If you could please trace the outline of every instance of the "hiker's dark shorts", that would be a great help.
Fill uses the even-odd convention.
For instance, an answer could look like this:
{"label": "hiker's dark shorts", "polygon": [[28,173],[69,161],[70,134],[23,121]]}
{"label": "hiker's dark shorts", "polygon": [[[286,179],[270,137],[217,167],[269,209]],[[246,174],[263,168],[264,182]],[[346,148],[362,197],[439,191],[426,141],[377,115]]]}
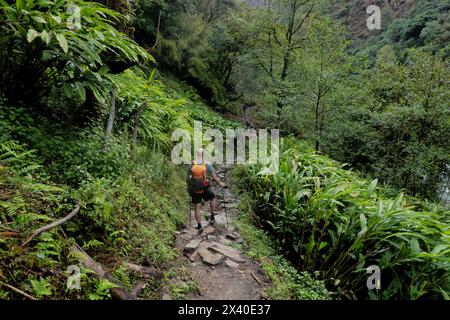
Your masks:
{"label": "hiker's dark shorts", "polygon": [[195,194],[192,195],[192,203],[194,204],[198,204],[202,202],[203,201],[209,201],[215,198],[216,196],[209,186],[208,187],[204,189],[203,193]]}

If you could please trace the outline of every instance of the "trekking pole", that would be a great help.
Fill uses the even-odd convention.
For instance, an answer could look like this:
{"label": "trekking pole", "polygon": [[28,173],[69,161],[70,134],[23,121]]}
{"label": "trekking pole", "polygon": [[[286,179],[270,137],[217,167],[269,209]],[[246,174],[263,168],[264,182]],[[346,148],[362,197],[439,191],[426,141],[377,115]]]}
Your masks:
{"label": "trekking pole", "polygon": [[223,200],[222,200],[224,205],[224,209],[226,218],[226,228],[228,231],[228,224],[227,209],[226,205],[225,190],[223,190],[227,187],[223,187],[225,188],[222,188],[222,196]]}
{"label": "trekking pole", "polygon": [[192,227],[192,219],[191,208],[191,204],[192,203],[188,202],[188,207],[189,223],[190,223],[189,227]]}

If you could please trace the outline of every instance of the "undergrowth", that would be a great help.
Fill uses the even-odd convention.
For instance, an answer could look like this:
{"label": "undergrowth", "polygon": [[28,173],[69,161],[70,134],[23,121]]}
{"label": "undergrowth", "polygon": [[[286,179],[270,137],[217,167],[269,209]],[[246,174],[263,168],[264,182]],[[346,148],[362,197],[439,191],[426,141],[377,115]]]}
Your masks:
{"label": "undergrowth", "polygon": [[[270,236],[256,225],[252,208],[251,199],[250,195],[245,193],[241,193],[241,199],[238,207],[239,213],[235,222],[238,229],[246,244],[246,254],[251,257],[256,259],[261,263],[262,267],[271,281],[271,285],[267,292],[268,298],[278,300],[329,300],[334,295],[326,289],[324,282],[316,274],[305,272],[298,272],[283,256]],[[236,181],[236,170],[233,173],[233,180]]]}
{"label": "undergrowth", "polygon": [[[135,159],[119,178],[87,178],[77,189],[52,183],[35,153],[22,145],[9,141],[0,144],[0,217],[1,221],[0,238],[0,281],[4,284],[11,284],[38,299],[111,299],[109,289],[113,286],[105,280],[96,280],[89,276],[89,270],[82,268],[75,256],[70,254],[70,246],[76,242],[84,248],[94,260],[100,263],[130,289],[140,279],[122,266],[125,261],[155,266],[161,268],[177,256],[173,247],[174,231],[183,223],[186,199],[179,170],[167,161],[163,155],[153,153],[144,148],[138,148]],[[80,213],[62,226],[41,234],[23,248],[21,244],[34,230],[66,215],[73,209],[75,202],[81,203]],[[66,269],[72,265],[79,266],[81,274],[81,290],[68,290],[66,284],[70,274]],[[20,299],[25,298],[1,285],[0,296],[6,299]]]}

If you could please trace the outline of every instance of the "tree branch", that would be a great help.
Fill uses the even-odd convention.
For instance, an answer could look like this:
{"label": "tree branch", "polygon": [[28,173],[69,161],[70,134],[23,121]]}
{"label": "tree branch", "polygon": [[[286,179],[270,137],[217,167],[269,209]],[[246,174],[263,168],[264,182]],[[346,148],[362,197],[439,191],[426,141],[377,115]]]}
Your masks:
{"label": "tree branch", "polygon": [[160,30],[160,25],[162,12],[160,9],[159,14],[157,29],[157,34],[154,46],[153,45],[152,50],[156,48],[157,45],[159,40]]}
{"label": "tree branch", "polygon": [[1,281],[0,280],[0,285],[2,285],[22,295],[31,300],[37,300],[37,299],[23,291],[8,284]]}
{"label": "tree branch", "polygon": [[43,232],[59,226],[66,222],[75,216],[80,210],[80,206],[81,205],[77,204],[72,212],[63,218],[50,224],[40,228],[33,232],[31,236],[22,244],[22,247],[26,246],[30,241],[41,233]]}

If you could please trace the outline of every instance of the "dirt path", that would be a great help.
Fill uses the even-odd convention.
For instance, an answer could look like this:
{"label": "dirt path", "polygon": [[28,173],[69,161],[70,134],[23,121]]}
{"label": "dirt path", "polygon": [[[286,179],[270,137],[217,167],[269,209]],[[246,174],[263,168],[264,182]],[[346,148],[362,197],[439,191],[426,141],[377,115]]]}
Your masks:
{"label": "dirt path", "polygon": [[[193,228],[196,224],[193,209],[191,209],[192,226],[187,225],[177,237],[176,245],[180,253],[180,259],[184,260],[186,268],[198,287],[198,292],[188,294],[185,299],[192,300],[259,300],[265,297],[264,291],[269,282],[266,275],[257,262],[245,255],[242,250],[243,243],[234,225],[234,220],[237,213],[237,200],[229,188],[222,190],[214,185],[212,190],[217,194],[218,204],[218,212],[216,216],[217,223],[213,227],[208,225],[207,219],[210,213],[207,202],[202,211],[202,224],[204,228],[202,233]],[[219,166],[216,173],[230,185],[231,166]]]}

